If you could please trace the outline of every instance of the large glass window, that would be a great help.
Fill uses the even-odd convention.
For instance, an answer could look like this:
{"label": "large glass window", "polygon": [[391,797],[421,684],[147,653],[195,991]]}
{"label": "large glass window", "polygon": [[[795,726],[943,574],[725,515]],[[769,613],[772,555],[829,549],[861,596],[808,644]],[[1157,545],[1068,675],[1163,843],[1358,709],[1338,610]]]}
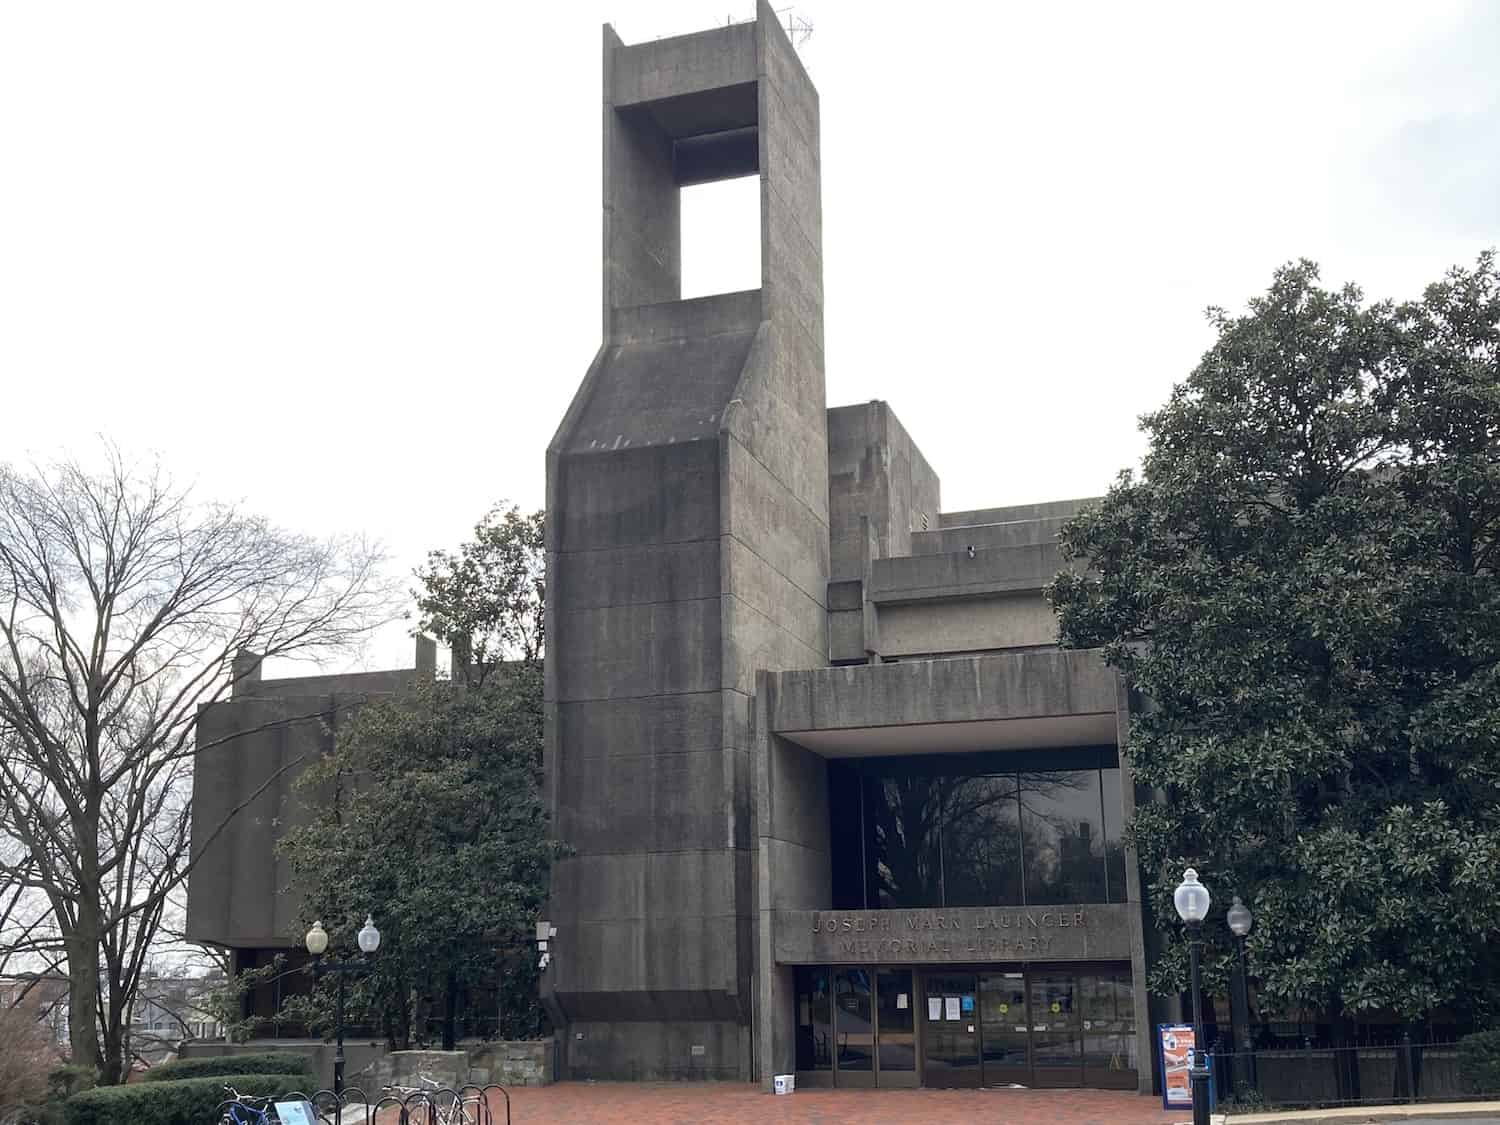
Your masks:
{"label": "large glass window", "polygon": [[1022,901],[1022,859],[1018,807],[1018,779],[1012,775],[961,778],[954,782],[945,810],[942,829],[942,851],[944,882],[944,906],[1020,905]]}
{"label": "large glass window", "polygon": [[940,831],[947,795],[953,779],[922,775],[866,778],[863,789],[868,861],[866,876],[870,883],[868,901],[871,908],[928,907],[943,905]]}
{"label": "large glass window", "polygon": [[1025,876],[1025,902],[1032,904],[1108,901],[1105,892],[1104,837],[1099,770],[1021,774],[1019,783]]}
{"label": "large glass window", "polygon": [[1106,870],[1108,902],[1126,902],[1126,864],[1123,834],[1124,815],[1122,797],[1122,774],[1120,769],[1106,769],[1101,771],[1101,785],[1103,801]]}
{"label": "large glass window", "polygon": [[829,765],[833,906],[838,909],[1012,906],[1125,901],[1125,861],[1120,777],[1114,747],[1046,751],[846,760]]}

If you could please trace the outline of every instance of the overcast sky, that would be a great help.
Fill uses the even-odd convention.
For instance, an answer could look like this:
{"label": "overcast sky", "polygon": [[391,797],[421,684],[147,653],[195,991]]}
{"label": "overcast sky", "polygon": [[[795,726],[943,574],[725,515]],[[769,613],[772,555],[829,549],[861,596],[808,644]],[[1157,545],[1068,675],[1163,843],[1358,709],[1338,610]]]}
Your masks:
{"label": "overcast sky", "polygon": [[[300,530],[369,532],[408,570],[429,546],[455,545],[492,502],[542,503],[544,447],[600,342],[600,23],[611,21],[627,42],[692,31],[754,13],[746,1],[502,2],[12,3],[0,7],[0,459],[93,450],[95,433],[161,458],[204,496],[237,500]],[[1286,259],[1313,257],[1329,282],[1359,281],[1372,296],[1405,297],[1500,239],[1500,2],[883,4],[862,0],[809,0],[794,11],[814,28],[801,53],[821,93],[828,402],[888,399],[939,474],[947,510],[1096,494],[1143,449],[1134,419],[1160,403],[1208,345],[1205,305],[1242,306]],[[755,286],[758,277],[753,180],[689,191],[684,230],[687,296]],[[365,666],[409,665],[410,645],[398,627],[370,649]]]}

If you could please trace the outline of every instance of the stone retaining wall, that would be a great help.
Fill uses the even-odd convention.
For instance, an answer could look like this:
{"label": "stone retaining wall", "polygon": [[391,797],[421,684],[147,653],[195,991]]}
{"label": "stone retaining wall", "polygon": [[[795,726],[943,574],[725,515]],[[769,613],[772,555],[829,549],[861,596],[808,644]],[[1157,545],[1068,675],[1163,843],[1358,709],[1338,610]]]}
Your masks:
{"label": "stone retaining wall", "polygon": [[372,1089],[391,1084],[421,1086],[424,1078],[453,1089],[468,1084],[483,1086],[494,1082],[507,1086],[538,1086],[553,1082],[551,1040],[534,1041],[502,1041],[472,1044],[455,1051],[402,1051],[385,1054],[375,1063]]}

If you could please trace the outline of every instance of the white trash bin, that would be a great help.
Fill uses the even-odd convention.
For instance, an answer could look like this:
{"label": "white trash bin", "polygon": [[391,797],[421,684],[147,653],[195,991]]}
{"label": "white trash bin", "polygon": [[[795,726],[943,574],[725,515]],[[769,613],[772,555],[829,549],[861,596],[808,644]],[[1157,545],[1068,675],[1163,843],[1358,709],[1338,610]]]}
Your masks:
{"label": "white trash bin", "polygon": [[773,1080],[774,1088],[775,1095],[788,1095],[794,1092],[795,1084],[795,1076],[792,1074],[775,1075]]}

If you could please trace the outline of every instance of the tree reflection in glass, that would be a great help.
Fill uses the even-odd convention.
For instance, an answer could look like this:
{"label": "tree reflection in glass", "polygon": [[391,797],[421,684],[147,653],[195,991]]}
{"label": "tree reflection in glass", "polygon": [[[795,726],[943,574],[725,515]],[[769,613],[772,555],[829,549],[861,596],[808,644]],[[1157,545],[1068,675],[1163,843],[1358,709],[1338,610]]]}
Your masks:
{"label": "tree reflection in glass", "polygon": [[1025,899],[1028,905],[1106,901],[1105,886],[1104,835],[1099,770],[1018,774],[1022,830],[1025,836]]}

